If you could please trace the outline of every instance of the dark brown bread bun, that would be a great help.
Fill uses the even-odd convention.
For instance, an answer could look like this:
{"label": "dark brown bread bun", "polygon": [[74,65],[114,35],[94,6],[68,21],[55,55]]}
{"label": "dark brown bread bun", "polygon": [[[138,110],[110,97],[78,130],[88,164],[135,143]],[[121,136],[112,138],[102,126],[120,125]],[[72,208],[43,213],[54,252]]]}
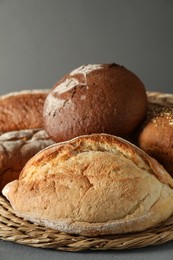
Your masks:
{"label": "dark brown bread bun", "polygon": [[96,64],[90,65],[82,66],[68,74],[57,83],[53,87],[46,98],[43,111],[44,123],[45,128],[51,138],[58,142],[67,140],[80,135],[95,133],[106,133],[121,136],[125,136],[132,132],[139,124],[142,121],[146,114],[147,101],[146,92],[143,84],[137,76],[122,66],[115,64]]}
{"label": "dark brown bread bun", "polygon": [[0,132],[16,131],[17,130],[25,129],[42,128],[43,126],[43,119],[42,115],[43,111],[43,105],[48,92],[47,90],[25,90],[23,91],[15,92],[0,96]]}
{"label": "dark brown bread bun", "polygon": [[137,136],[137,145],[151,156],[158,160],[173,177],[173,105],[167,106],[159,104],[156,104],[152,103],[154,104],[149,104],[148,110],[147,117],[143,124],[139,130]]}

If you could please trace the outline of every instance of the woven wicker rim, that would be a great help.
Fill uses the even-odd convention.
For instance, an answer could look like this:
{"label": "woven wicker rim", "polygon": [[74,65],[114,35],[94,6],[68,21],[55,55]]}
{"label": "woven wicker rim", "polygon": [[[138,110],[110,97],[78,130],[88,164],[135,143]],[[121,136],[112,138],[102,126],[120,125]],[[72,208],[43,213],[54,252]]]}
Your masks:
{"label": "woven wicker rim", "polygon": [[[80,251],[88,249],[93,250],[120,250],[125,249],[145,247],[145,246],[162,244],[168,241],[173,240],[173,216],[167,220],[159,226],[148,230],[143,232],[127,234],[123,235],[115,235],[100,237],[86,237],[78,235],[70,235],[65,233],[59,232],[55,230],[36,225],[16,216],[8,201],[0,194],[0,239],[8,241],[12,241],[17,243],[26,245],[34,247],[47,248],[52,248],[56,250],[71,251]],[[155,92],[147,92],[149,102],[156,103],[160,103],[169,105],[173,105],[173,94],[167,94]]]}

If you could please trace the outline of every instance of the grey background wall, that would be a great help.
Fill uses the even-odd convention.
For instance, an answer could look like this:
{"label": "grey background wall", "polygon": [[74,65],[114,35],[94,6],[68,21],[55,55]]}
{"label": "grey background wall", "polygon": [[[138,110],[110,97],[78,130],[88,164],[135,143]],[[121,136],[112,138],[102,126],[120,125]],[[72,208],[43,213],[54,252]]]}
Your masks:
{"label": "grey background wall", "polygon": [[94,63],[108,63],[115,62],[123,65],[137,74],[146,86],[147,90],[155,90],[173,93],[173,0],[63,0],[0,0],[0,94],[23,89],[49,88],[66,73],[75,68],[83,64]]}

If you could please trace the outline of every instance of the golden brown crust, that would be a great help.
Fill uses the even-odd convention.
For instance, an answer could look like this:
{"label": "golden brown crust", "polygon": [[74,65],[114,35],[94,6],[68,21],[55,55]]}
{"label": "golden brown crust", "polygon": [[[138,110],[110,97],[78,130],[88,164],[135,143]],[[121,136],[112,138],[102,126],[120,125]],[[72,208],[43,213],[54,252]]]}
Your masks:
{"label": "golden brown crust", "polygon": [[8,183],[18,178],[21,170],[29,159],[42,149],[54,143],[48,136],[44,130],[40,129],[29,129],[25,130],[21,130],[8,132],[0,135],[0,192],[4,186]]}
{"label": "golden brown crust", "polygon": [[137,145],[151,156],[158,160],[173,177],[173,105],[166,106],[162,104],[149,104],[148,111],[146,119],[137,132]]}
{"label": "golden brown crust", "polygon": [[60,144],[56,144],[41,151],[28,162],[24,168],[18,180],[9,184],[3,189],[3,193],[9,200],[18,215],[35,222],[67,232],[92,236],[140,231],[158,224],[170,216],[173,212],[173,180],[161,165],[138,148],[120,138],[104,134],[94,134],[96,135],[81,136],[69,141]]}
{"label": "golden brown crust", "polygon": [[49,93],[46,99],[43,110],[44,124],[46,131],[56,142],[68,140],[80,135],[96,133],[106,133],[121,136],[125,136],[132,132],[136,128],[146,115],[147,99],[145,89],[143,84],[136,75],[122,66],[115,64],[90,64],[76,69],[56,83]]}
{"label": "golden brown crust", "polygon": [[6,95],[0,96],[0,132],[5,132],[18,130],[25,129],[42,128],[43,126],[42,111],[43,113],[43,105],[48,92],[47,90],[25,90],[27,91],[22,91],[11,93]]}

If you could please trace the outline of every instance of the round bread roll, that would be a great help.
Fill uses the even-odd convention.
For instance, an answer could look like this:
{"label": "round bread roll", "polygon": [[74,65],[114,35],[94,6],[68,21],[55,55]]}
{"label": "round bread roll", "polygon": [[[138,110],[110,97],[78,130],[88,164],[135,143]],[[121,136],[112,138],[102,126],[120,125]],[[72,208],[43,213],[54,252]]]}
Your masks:
{"label": "round bread roll", "polygon": [[152,103],[154,104],[149,104],[148,109],[147,117],[143,124],[140,128],[137,134],[137,145],[151,156],[158,160],[173,177],[173,106],[167,106],[159,104],[156,104]]}
{"label": "round bread roll", "polygon": [[54,143],[48,136],[46,132],[42,129],[27,129],[23,130],[20,130],[7,132],[0,135],[0,192],[5,185],[10,182],[18,178],[21,171],[24,166],[29,159],[42,149]]}
{"label": "round bread roll", "polygon": [[65,232],[90,236],[114,234],[140,231],[154,226],[167,219],[173,212],[173,180],[163,167],[155,160],[150,157],[141,150],[130,143],[120,138],[105,134],[92,134],[94,135],[81,136],[69,141],[62,143],[58,143],[42,150],[29,160],[23,169],[18,179],[6,185],[2,192],[10,202],[16,214],[23,217],[28,220]]}
{"label": "round bread roll", "polygon": [[43,115],[45,128],[51,138],[58,142],[68,140],[80,135],[95,133],[106,133],[121,136],[125,136],[132,132],[136,128],[146,115],[147,101],[146,92],[143,84],[137,76],[122,66],[115,64],[94,64],[79,67],[56,83],[49,93],[44,104]]}

